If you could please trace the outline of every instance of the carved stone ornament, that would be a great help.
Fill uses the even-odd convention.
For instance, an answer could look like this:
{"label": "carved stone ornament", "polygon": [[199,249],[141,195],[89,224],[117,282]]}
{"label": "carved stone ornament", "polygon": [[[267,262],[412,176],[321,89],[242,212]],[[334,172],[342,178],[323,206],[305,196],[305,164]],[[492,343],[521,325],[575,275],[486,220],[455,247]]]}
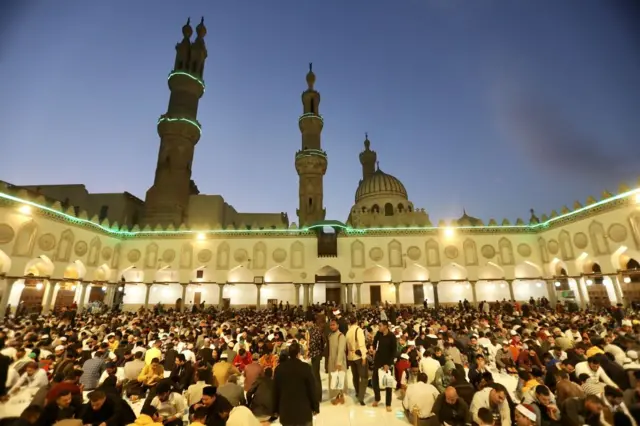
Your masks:
{"label": "carved stone ornament", "polygon": [[0,225],[0,244],[6,244],[11,242],[15,236],[15,231],[9,224],[3,223],[1,224]]}
{"label": "carved stone ornament", "polygon": [[354,279],[356,275],[352,270],[349,274],[349,278],[353,279],[353,277]]}
{"label": "carved stone ornament", "polygon": [[248,254],[246,250],[244,249],[237,249],[234,253],[234,258],[237,262],[241,263],[247,260],[248,258]]}
{"label": "carved stone ornament", "polygon": [[626,240],[628,233],[627,228],[623,225],[615,223],[610,226],[608,230],[608,234],[611,240],[616,243],[620,243]]}
{"label": "carved stone ornament", "polygon": [[481,249],[481,253],[484,258],[488,259],[492,259],[495,257],[496,251],[494,247],[490,245],[484,245]]}
{"label": "carved stone ornament", "polygon": [[548,241],[547,246],[548,251],[553,255],[556,255],[559,251],[559,243],[555,240],[551,239],[553,240]]}
{"label": "carved stone ornament", "polygon": [[371,259],[372,260],[376,262],[377,262],[383,259],[384,255],[384,253],[382,249],[378,247],[375,247],[370,250],[369,255]]}
{"label": "carved stone ornament", "polygon": [[459,251],[457,247],[453,246],[447,246],[444,251],[446,257],[450,259],[455,259],[458,257],[459,253]]}
{"label": "carved stone ornament", "polygon": [[48,234],[44,234],[39,238],[38,243],[39,248],[43,251],[49,251],[55,248],[56,242],[55,236],[53,234],[47,233]]}
{"label": "carved stone ornament", "polygon": [[410,260],[415,261],[419,260],[419,259],[421,255],[421,251],[419,247],[416,246],[412,246],[408,248],[407,252],[407,256]]}
{"label": "carved stone ornament", "polygon": [[88,244],[84,241],[77,241],[74,247],[74,251],[77,256],[83,256],[87,253],[88,249]]}
{"label": "carved stone ornament", "polygon": [[212,258],[213,254],[211,250],[207,249],[203,249],[198,252],[197,258],[199,263],[208,263]]}
{"label": "carved stone ornament", "polygon": [[531,255],[532,251],[531,247],[527,244],[526,243],[522,243],[517,246],[517,251],[520,256],[524,257],[528,257]]}
{"label": "carved stone ornament", "polygon": [[134,263],[138,262],[140,260],[141,254],[140,250],[134,249],[133,249],[129,251],[127,255],[127,258],[129,262]]}
{"label": "carved stone ornament", "polygon": [[276,248],[278,249],[275,249],[272,255],[274,262],[278,263],[282,263],[286,260],[287,256],[287,251],[281,248]]}
{"label": "carved stone ornament", "polygon": [[176,253],[174,249],[167,249],[163,252],[162,256],[162,260],[166,263],[170,263],[174,261],[176,257]]}
{"label": "carved stone ornament", "polygon": [[589,241],[587,236],[586,234],[582,232],[577,232],[573,237],[573,242],[576,248],[581,249],[585,249],[587,246]]}
{"label": "carved stone ornament", "polygon": [[300,275],[301,279],[306,279],[307,275],[307,273],[306,272],[302,272]]}
{"label": "carved stone ornament", "polygon": [[107,246],[103,248],[101,254],[102,258],[106,261],[110,260],[113,254],[113,250],[112,248]]}

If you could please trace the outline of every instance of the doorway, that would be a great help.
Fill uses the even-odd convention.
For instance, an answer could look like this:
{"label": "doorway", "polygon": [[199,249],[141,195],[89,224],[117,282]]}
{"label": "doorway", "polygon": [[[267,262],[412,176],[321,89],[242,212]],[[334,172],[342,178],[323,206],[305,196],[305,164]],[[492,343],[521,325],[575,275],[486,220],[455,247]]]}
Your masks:
{"label": "doorway", "polygon": [[54,304],[54,308],[57,309],[64,307],[68,307],[72,305],[75,295],[75,290],[66,289],[62,288],[59,288],[56,297]]}
{"label": "doorway", "polygon": [[413,287],[413,292],[414,304],[416,305],[422,305],[425,299],[424,294],[424,288],[422,284],[414,284]]}
{"label": "doorway", "polygon": [[90,304],[97,301],[102,302],[104,299],[104,292],[100,286],[91,286],[90,289],[89,298],[88,303]]}
{"label": "doorway", "polygon": [[326,288],[326,302],[328,303],[333,302],[337,305],[341,305],[341,288]]}
{"label": "doorway", "polygon": [[379,285],[370,285],[369,290],[370,288],[370,304],[373,305],[377,305],[381,303],[381,286]]}
{"label": "doorway", "polygon": [[198,291],[193,293],[193,304],[199,306],[201,302],[201,292]]}

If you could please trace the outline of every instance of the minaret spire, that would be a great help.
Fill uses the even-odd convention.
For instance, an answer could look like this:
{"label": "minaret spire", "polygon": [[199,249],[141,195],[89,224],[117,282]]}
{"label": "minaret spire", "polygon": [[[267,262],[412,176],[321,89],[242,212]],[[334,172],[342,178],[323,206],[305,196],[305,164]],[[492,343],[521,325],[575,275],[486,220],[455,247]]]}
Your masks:
{"label": "minaret spire", "polygon": [[160,146],[154,183],[146,193],[144,223],[152,225],[160,224],[166,226],[170,224],[177,227],[186,222],[190,196],[198,190],[191,178],[191,170],[195,147],[201,136],[201,127],[197,119],[197,112],[199,100],[204,93],[205,88],[202,76],[207,53],[202,37],[207,34],[203,22],[196,27],[197,39],[191,43],[192,30],[189,18],[182,29],[183,40],[176,45],[176,57],[173,70],[169,75],[168,83],[171,93],[167,112],[160,117],[157,128],[160,139]]}
{"label": "minaret spire", "polygon": [[375,169],[377,162],[377,153],[369,148],[371,143],[368,138],[368,134],[369,133],[365,132],[364,151],[361,152],[359,156],[360,162],[362,166],[362,179],[365,180],[374,174],[376,169]]}
{"label": "minaret spire", "polygon": [[327,164],[327,154],[322,150],[321,141],[321,134],[323,127],[323,120],[319,113],[320,93],[314,89],[316,77],[313,71],[313,65],[309,62],[309,70],[306,76],[306,80],[308,87],[302,94],[303,113],[299,119],[299,126],[302,136],[302,149],[296,153],[295,165],[299,178],[299,207],[297,211],[299,226],[307,226],[325,219],[326,210],[323,206],[323,177],[326,172]]}

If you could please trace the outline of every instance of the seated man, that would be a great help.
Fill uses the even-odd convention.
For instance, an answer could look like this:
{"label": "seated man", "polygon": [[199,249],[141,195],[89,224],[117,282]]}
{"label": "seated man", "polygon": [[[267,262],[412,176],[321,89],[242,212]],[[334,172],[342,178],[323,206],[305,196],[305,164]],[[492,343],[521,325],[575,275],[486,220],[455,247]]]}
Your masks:
{"label": "seated man", "polygon": [[156,408],[165,426],[182,426],[183,422],[183,415],[186,408],[186,403],[182,395],[176,392],[173,392],[170,384],[166,382],[158,383],[156,390],[156,395],[150,405]]}
{"label": "seated man", "polygon": [[426,373],[417,373],[416,381],[407,385],[405,395],[403,402],[403,407],[407,418],[411,424],[415,424],[416,416],[418,425],[427,425],[428,419],[432,414],[432,408],[439,394],[438,390],[432,385],[428,383],[428,379]]}

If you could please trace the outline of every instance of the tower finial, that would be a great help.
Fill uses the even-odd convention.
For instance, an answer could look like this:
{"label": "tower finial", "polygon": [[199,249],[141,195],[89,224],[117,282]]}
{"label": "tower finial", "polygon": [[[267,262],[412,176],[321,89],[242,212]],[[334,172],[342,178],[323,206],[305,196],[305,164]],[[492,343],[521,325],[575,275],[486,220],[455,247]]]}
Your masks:
{"label": "tower finial", "polygon": [[200,22],[196,28],[196,31],[198,38],[202,39],[203,38],[206,36],[207,30],[204,24],[204,17],[201,17],[201,21]]}
{"label": "tower finial", "polygon": [[193,33],[193,29],[191,28],[190,21],[190,16],[187,20],[186,24],[182,27],[182,32],[185,39],[190,39]]}
{"label": "tower finial", "polygon": [[309,65],[309,72],[312,72],[312,62],[310,62]]}
{"label": "tower finial", "polygon": [[380,169],[379,165],[379,161],[376,161],[376,170],[379,171]]}
{"label": "tower finial", "polygon": [[311,91],[312,89],[316,79],[315,75],[312,70],[312,64],[310,61],[309,66],[309,70],[306,76],[306,80],[308,84],[308,87]]}

